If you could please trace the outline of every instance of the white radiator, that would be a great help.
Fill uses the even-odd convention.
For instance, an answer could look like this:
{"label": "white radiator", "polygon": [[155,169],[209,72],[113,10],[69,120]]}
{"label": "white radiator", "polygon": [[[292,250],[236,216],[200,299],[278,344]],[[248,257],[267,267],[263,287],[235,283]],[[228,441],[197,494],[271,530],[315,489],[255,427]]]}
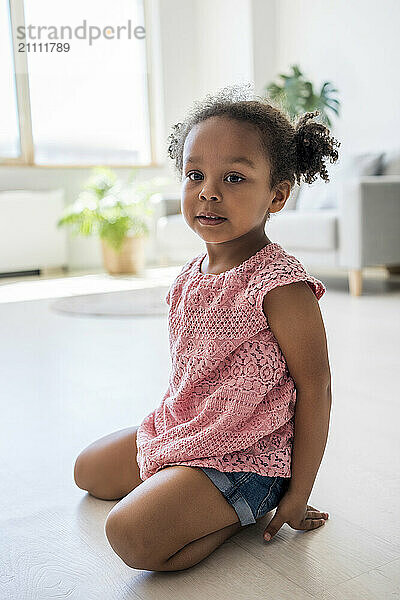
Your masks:
{"label": "white radiator", "polygon": [[64,190],[60,189],[39,191],[23,190],[0,191],[0,273],[5,273],[56,267],[67,265],[67,233],[64,228],[58,229],[56,224],[61,215],[64,208]]}

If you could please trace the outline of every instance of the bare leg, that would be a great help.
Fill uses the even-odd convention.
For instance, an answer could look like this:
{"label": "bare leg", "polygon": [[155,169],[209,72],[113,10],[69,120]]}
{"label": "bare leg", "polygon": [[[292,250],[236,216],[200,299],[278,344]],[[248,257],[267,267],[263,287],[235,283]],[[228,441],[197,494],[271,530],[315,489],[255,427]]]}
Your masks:
{"label": "bare leg", "polygon": [[240,530],[250,525],[244,526],[237,522],[222,529],[207,535],[186,545],[166,560],[164,564],[157,570],[164,571],[170,571],[183,570],[195,565],[208,556],[228,539]]}

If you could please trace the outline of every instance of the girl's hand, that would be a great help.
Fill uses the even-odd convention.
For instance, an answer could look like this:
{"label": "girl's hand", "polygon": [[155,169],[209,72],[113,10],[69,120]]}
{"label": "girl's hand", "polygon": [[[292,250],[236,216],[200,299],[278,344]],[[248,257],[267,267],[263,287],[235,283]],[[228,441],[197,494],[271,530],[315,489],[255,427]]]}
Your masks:
{"label": "girl's hand", "polygon": [[309,505],[302,499],[286,493],[281,500],[277,508],[274,516],[264,531],[264,540],[269,541],[277,533],[284,523],[288,523],[293,529],[300,530],[309,530],[318,528],[325,523],[329,516],[328,513],[321,512]]}

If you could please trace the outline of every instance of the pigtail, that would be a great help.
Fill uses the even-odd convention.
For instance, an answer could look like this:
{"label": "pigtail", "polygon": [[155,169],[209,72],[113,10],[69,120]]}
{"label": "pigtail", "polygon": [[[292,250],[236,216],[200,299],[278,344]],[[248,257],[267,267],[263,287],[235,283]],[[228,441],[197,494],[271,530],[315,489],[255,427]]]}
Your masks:
{"label": "pigtail", "polygon": [[328,173],[323,159],[328,158],[332,164],[337,161],[339,156],[335,147],[342,145],[337,140],[330,135],[330,131],[324,124],[310,121],[314,117],[320,115],[319,111],[304,113],[300,118],[295,126],[295,132],[294,139],[296,150],[297,163],[294,175],[300,186],[302,176],[306,183],[313,183],[319,174],[322,179],[329,183]]}

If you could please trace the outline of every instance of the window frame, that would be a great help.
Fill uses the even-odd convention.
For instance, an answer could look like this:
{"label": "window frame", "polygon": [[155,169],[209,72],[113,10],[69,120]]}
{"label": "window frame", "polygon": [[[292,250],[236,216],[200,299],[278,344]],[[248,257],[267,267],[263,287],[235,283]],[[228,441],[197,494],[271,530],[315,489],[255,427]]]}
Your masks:
{"label": "window frame", "polygon": [[[18,52],[18,42],[15,35],[18,25],[25,26],[24,0],[8,0],[8,4],[11,23],[11,36],[14,78],[15,82],[21,154],[17,157],[0,157],[0,166],[27,166],[39,169],[91,169],[101,163],[81,164],[39,164],[35,163],[32,124],[27,54]],[[127,163],[123,164],[109,163],[103,165],[112,169],[153,168],[163,167],[163,158],[161,148],[157,149],[157,141],[162,130],[163,117],[160,103],[156,105],[156,99],[163,97],[161,90],[161,77],[155,78],[160,72],[159,66],[161,54],[155,45],[156,39],[151,33],[158,23],[158,0],[143,0],[144,24],[146,33],[145,40],[146,47],[145,49],[147,69],[146,85],[148,102],[149,120],[150,163],[145,164]]]}

